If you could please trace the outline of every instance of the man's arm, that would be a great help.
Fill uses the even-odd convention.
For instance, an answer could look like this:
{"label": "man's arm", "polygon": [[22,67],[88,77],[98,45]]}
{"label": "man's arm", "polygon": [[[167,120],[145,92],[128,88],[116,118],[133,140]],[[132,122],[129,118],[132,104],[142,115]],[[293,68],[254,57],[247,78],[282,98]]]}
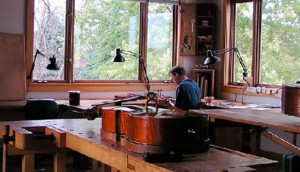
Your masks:
{"label": "man's arm", "polygon": [[169,99],[161,99],[163,100],[159,100],[158,103],[158,104],[166,107],[172,111],[177,113],[181,115],[186,115],[187,113],[187,111],[185,111],[175,106],[174,107],[174,102],[173,102]]}

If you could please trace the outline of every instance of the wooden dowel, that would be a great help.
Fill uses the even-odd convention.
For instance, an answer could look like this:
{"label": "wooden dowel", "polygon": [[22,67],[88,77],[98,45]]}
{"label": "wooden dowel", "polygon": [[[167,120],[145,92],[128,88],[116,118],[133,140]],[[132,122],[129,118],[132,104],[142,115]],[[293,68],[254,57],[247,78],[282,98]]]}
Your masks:
{"label": "wooden dowel", "polygon": [[262,132],[262,135],[273,141],[282,146],[293,153],[298,156],[300,156],[300,149],[296,146],[281,138],[271,132],[265,130],[265,131]]}
{"label": "wooden dowel", "polygon": [[9,125],[5,125],[4,127],[3,134],[3,151],[2,166],[2,172],[6,172],[6,168],[7,154],[7,148],[8,140],[7,140],[9,136],[9,132],[10,128]]}

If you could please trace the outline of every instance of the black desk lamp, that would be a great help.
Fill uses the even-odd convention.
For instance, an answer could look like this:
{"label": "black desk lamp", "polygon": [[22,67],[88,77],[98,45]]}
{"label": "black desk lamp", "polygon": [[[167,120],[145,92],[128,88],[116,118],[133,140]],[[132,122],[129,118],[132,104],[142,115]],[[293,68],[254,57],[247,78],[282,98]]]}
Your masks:
{"label": "black desk lamp", "polygon": [[229,48],[215,51],[207,50],[206,53],[207,53],[207,57],[204,63],[204,65],[207,65],[216,63],[221,61],[221,58],[216,55],[221,54],[226,53],[230,51],[234,51],[235,52],[241,66],[242,66],[243,70],[243,77],[247,77],[248,75],[248,70],[245,65],[238,49],[239,48],[232,47],[234,48]]}
{"label": "black desk lamp", "polygon": [[137,57],[139,60],[139,62],[142,66],[144,73],[144,79],[146,83],[147,92],[151,91],[150,90],[150,83],[149,79],[147,75],[147,73],[143,59],[141,58],[141,54],[134,53],[126,50],[122,50],[118,48],[117,50],[116,48],[116,55],[113,60],[113,62],[124,62],[125,60],[125,58],[120,54],[122,53],[130,55],[134,57]]}
{"label": "black desk lamp", "polygon": [[204,65],[207,65],[216,63],[221,61],[221,58],[216,55],[226,53],[230,51],[234,51],[235,52],[241,66],[242,66],[243,70],[243,80],[247,82],[246,83],[243,87],[244,87],[242,97],[242,104],[246,104],[245,103],[243,99],[243,96],[245,91],[247,87],[252,85],[247,76],[248,76],[248,70],[245,65],[238,49],[239,48],[233,47],[234,48],[230,48],[214,51],[208,50],[206,51],[207,55],[207,57],[204,63]]}
{"label": "black desk lamp", "polygon": [[[146,107],[149,107],[148,106],[148,105],[150,101],[154,101],[154,102],[156,106],[156,113],[155,113],[156,115],[158,111],[157,96],[154,92],[150,92],[150,83],[145,66],[144,61],[141,57],[142,57],[141,54],[140,54],[125,50],[122,50],[118,48],[117,50],[116,48],[116,55],[113,59],[113,62],[124,62],[125,60],[125,58],[120,54],[122,53],[130,55],[139,59],[139,62],[142,66],[144,74],[144,79],[146,83],[147,92],[147,96]],[[148,108],[147,108],[146,109],[147,114],[149,114],[148,112]]]}
{"label": "black desk lamp", "polygon": [[[32,79],[32,74],[35,66],[35,62],[38,54],[44,57],[48,57],[46,55],[42,53],[37,49],[35,54],[33,62],[31,68],[29,75],[27,77],[28,80]],[[51,70],[59,70],[59,68],[56,62],[56,57],[55,59],[54,54],[52,58],[49,58],[50,64],[47,65],[46,69]]]}
{"label": "black desk lamp", "polygon": [[56,62],[56,59],[54,55],[53,56],[52,58],[49,58],[50,64],[47,65],[46,69],[51,70],[59,70],[59,68]]}

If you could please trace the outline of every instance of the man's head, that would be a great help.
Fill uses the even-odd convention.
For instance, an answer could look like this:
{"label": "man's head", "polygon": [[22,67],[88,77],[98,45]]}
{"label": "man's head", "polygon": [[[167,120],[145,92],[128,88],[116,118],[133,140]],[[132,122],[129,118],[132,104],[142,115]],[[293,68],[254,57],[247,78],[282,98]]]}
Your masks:
{"label": "man's head", "polygon": [[172,79],[172,81],[176,83],[177,84],[179,84],[182,80],[187,79],[186,72],[184,68],[180,66],[174,66],[174,67],[170,69],[169,74]]}

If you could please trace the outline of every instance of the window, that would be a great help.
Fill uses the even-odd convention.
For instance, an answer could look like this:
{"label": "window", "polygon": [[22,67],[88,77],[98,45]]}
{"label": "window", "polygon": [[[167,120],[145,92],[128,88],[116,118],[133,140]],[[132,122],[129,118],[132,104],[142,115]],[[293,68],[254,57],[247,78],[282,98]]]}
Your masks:
{"label": "window", "polygon": [[[252,2],[249,2],[245,3],[237,3],[236,5],[235,26],[235,47],[239,49],[242,58],[248,70],[248,75],[252,74],[251,73],[252,56],[252,52],[253,46],[252,48],[253,25],[252,23],[253,19],[253,4]],[[243,74],[242,76],[243,70],[241,65],[240,65],[238,60],[234,60],[234,73],[233,82],[243,82]],[[238,58],[233,58],[236,59]]]}
{"label": "window", "polygon": [[[300,41],[299,39],[300,33],[299,29],[300,25],[300,20],[299,16],[300,10],[300,1],[296,0],[287,1],[283,0],[227,0],[228,5],[224,13],[229,20],[225,21],[225,31],[227,31],[224,41],[224,47],[235,47],[239,48],[246,65],[249,70],[249,74],[253,77],[254,85],[261,85],[280,86],[283,84],[294,84],[300,77],[300,57],[299,59],[300,53],[298,46]],[[228,73],[227,84],[233,84],[237,82],[242,82],[242,70],[239,64],[233,60],[229,63],[225,63],[232,72]],[[229,56],[228,54],[228,59],[234,59]],[[231,11],[230,13],[226,12],[227,11]]]}
{"label": "window", "polygon": [[124,49],[132,52],[139,53],[139,35],[140,31],[139,24],[139,4],[135,2],[126,2],[118,0],[94,1],[76,0],[75,3],[74,42],[74,80],[138,80],[138,59],[133,57],[124,55],[126,62],[122,63],[112,63],[112,58],[115,54],[115,49],[118,48]]}
{"label": "window", "polygon": [[[48,57],[37,56],[33,73],[33,80],[64,80],[64,72],[63,68],[64,66],[65,44],[65,26],[66,21],[65,8],[66,0],[59,2],[55,0],[50,0],[48,1],[35,1],[34,8],[35,13],[34,18],[34,50],[38,49],[42,53],[47,55]],[[59,65],[60,69],[59,71],[53,70],[45,70],[48,63],[48,58],[55,56]]]}
{"label": "window", "polygon": [[300,41],[300,20],[299,16],[300,12],[300,0],[288,0],[290,1],[282,0],[273,1],[267,0],[263,0],[262,5],[262,14],[261,18],[262,22],[261,31],[261,48],[260,79],[260,83],[271,84],[275,85],[286,84],[294,84],[300,77],[300,53],[299,49]]}
{"label": "window", "polygon": [[[173,36],[177,32],[175,24],[177,9],[174,3],[153,2],[149,3],[131,1],[109,0],[103,0],[99,1],[93,0],[69,0],[59,1],[55,0],[41,1],[36,0],[30,5],[34,5],[34,28],[33,51],[38,50],[49,57],[38,57],[36,63],[33,74],[33,80],[46,80],[52,82],[67,82],[71,83],[80,82],[138,82],[142,81],[143,70],[140,66],[138,58],[123,54],[126,60],[124,63],[112,63],[112,59],[116,52],[116,48],[120,48],[135,53],[141,54],[146,64],[147,72],[150,80],[169,80],[168,71],[174,63],[176,54],[173,53],[176,46],[176,41]],[[61,70],[56,71],[44,70],[48,62],[48,58],[54,56]]]}
{"label": "window", "polygon": [[166,80],[168,77],[168,72],[172,65],[172,59],[173,31],[172,33],[173,27],[173,10],[172,5],[168,4],[160,4],[150,3],[148,13],[148,29],[147,39],[148,37],[147,46],[147,52],[148,62],[147,64],[148,68],[149,78],[156,80]]}

